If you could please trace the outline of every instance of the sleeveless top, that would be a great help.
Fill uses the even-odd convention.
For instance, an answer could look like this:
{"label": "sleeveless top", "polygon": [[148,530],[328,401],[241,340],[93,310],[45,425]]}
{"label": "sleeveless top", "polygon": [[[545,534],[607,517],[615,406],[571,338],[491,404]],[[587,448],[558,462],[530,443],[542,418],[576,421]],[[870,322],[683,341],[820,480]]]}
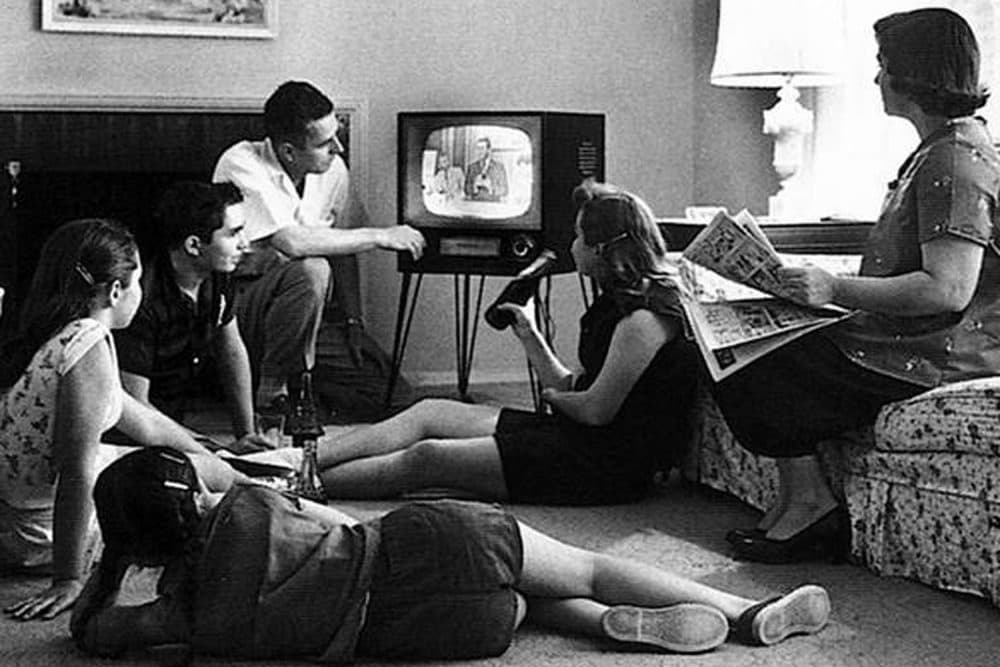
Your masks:
{"label": "sleeveless top", "polygon": [[[695,365],[687,362],[687,357],[696,358],[680,348],[687,344],[682,334],[676,340],[662,346],[637,380],[610,424],[602,427],[588,427],[594,436],[606,440],[614,433],[613,439],[622,444],[629,442],[640,445],[640,449],[663,450],[664,438],[671,436],[678,427],[678,415],[687,409],[685,391],[671,391],[696,375]],[[674,283],[668,277],[660,281],[650,281],[640,290],[608,290],[599,296],[581,319],[578,356],[584,371],[575,383],[575,390],[586,390],[599,375],[610,347],[611,339],[620,320],[637,310],[644,309],[658,315],[676,318],[683,326],[685,322],[679,293]]]}
{"label": "sleeveless top", "polygon": [[[8,564],[32,565],[51,560],[52,515],[58,479],[53,457],[54,423],[59,382],[91,348],[105,340],[110,349],[114,376],[119,377],[112,335],[104,325],[90,318],[81,318],[71,322],[40,347],[17,382],[0,397],[0,528],[0,560],[15,562]],[[110,393],[100,421],[103,431],[111,428],[120,418],[122,407],[121,388]]]}

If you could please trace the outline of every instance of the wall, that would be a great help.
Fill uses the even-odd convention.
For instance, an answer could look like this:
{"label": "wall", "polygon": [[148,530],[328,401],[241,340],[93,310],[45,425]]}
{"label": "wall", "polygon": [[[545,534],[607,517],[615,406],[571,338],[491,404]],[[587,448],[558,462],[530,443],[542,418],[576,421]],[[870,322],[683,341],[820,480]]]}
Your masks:
{"label": "wall", "polygon": [[[646,196],[659,215],[676,215],[695,200],[728,203],[765,196],[764,187],[745,186],[740,162],[756,159],[758,133],[743,143],[745,91],[712,91],[706,82],[714,41],[714,0],[636,0],[622,3],[599,0],[286,0],[281,3],[279,38],[265,41],[41,33],[39,1],[2,0],[0,95],[88,95],[265,98],[279,81],[307,77],[334,97],[363,99],[367,106],[368,209],[376,225],[396,223],[395,118],[400,110],[447,109],[547,109],[604,112],[607,116],[607,178]],[[452,333],[452,278],[428,275],[424,282],[403,371],[448,375],[455,367]],[[363,258],[365,307],[369,330],[389,349],[399,288],[394,256],[373,252]],[[482,327],[477,344],[473,379],[525,374],[519,347],[506,335]],[[553,298],[559,345],[571,360],[581,299],[576,276],[556,277]],[[500,279],[488,280],[485,300],[499,292]]]}
{"label": "wall", "polygon": [[766,215],[768,211],[767,197],[778,190],[778,179],[771,165],[773,143],[762,134],[762,111],[777,102],[776,90],[715,87],[708,84],[714,57],[718,15],[718,1],[694,0],[693,54],[694,106],[698,110],[694,126],[693,184],[694,189],[691,203],[724,206],[734,213],[745,207],[756,215]]}

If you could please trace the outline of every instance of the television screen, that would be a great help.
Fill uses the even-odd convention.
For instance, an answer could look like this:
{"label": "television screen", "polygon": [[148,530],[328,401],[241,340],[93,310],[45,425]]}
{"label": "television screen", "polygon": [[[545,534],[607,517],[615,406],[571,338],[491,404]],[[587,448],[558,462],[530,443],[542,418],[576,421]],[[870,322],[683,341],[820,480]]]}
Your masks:
{"label": "television screen", "polygon": [[572,189],[586,178],[603,179],[604,119],[602,114],[532,111],[428,111],[398,113],[398,222],[420,229],[428,244],[420,261],[401,253],[398,266],[403,271],[513,275],[533,260],[544,247],[557,252],[560,272],[573,270],[569,249],[574,233],[575,212],[571,199]]}
{"label": "television screen", "polygon": [[436,129],[427,136],[422,153],[421,180],[424,206],[432,214],[455,220],[481,219],[497,220],[525,215],[530,206],[534,181],[532,140],[524,129],[494,125],[459,125]]}
{"label": "television screen", "polygon": [[419,228],[498,230],[537,230],[541,228],[540,197],[541,156],[540,151],[541,123],[537,116],[472,113],[440,114],[403,114],[401,122],[400,204],[402,219]]}

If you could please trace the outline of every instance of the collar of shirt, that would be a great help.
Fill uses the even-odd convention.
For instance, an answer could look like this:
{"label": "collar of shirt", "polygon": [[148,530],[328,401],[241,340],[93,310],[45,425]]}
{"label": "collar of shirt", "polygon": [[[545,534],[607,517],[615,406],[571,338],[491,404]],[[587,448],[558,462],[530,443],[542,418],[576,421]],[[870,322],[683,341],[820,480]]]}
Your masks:
{"label": "collar of shirt", "polygon": [[[260,145],[259,152],[259,156],[267,168],[275,184],[289,196],[300,202],[303,198],[298,192],[293,182],[278,159],[274,149],[270,138],[265,138]],[[309,188],[310,174],[305,175],[305,187],[302,192],[305,193],[305,188]]]}

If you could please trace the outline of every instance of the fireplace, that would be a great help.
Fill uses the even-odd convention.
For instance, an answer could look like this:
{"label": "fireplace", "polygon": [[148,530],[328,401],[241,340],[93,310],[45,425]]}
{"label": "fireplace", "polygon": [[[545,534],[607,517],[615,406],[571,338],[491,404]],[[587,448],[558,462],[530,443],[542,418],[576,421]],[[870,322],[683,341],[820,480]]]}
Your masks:
{"label": "fireplace", "polygon": [[166,103],[162,100],[119,101],[105,100],[89,103],[61,103],[55,106],[40,102],[0,107],[0,164],[4,165],[5,195],[0,200],[0,283],[6,290],[0,329],[9,332],[34,270],[42,243],[54,227],[69,220],[84,217],[115,218],[133,231],[143,252],[150,250],[154,230],[149,218],[162,192],[171,184],[183,179],[209,180],[218,154],[238,140],[263,136],[260,102],[193,104]]}

